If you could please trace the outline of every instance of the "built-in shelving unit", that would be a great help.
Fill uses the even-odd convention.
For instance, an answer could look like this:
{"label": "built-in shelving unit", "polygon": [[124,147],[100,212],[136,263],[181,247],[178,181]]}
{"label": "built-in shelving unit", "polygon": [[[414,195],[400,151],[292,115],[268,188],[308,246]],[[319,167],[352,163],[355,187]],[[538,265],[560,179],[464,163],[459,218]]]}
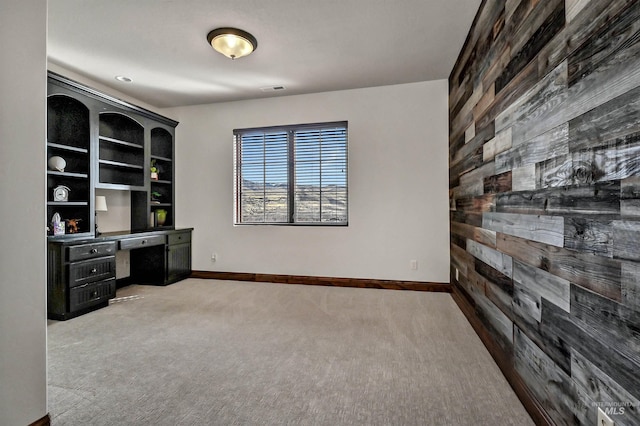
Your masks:
{"label": "built-in shelving unit", "polygon": [[[49,95],[47,101],[47,158],[58,157],[62,158],[65,164],[64,169],[60,170],[48,167],[47,174],[47,220],[50,222],[55,213],[59,214],[62,220],[68,220],[75,219],[78,224],[78,234],[87,234],[93,231],[93,217],[91,210],[93,191],[91,183],[90,164],[91,137],[90,130],[90,111],[88,106],[80,99],[73,97],[69,92],[50,86]],[[68,188],[68,199],[64,201],[54,201],[54,189],[60,186]]]}
{"label": "built-in shelving unit", "polygon": [[[174,188],[173,183],[173,167],[174,146],[172,133],[161,127],[151,128],[151,136],[150,159],[151,163],[157,170],[157,179],[150,179],[150,212],[151,216],[150,221],[153,219],[155,226],[173,227],[173,217]],[[165,210],[165,219],[162,225],[158,225],[158,211]]]}
{"label": "built-in shelving unit", "polygon": [[[47,174],[47,221],[56,213],[64,220],[77,219],[80,226],[79,233],[93,234],[95,219],[94,197],[96,188],[129,191],[131,198],[131,230],[171,229],[175,226],[174,185],[174,139],[176,122],[147,110],[111,97],[53,73],[49,73],[48,100],[48,128],[47,145],[48,157],[60,156],[67,162],[64,170],[48,169]],[[67,201],[54,200],[53,191],[58,185],[69,188]],[[157,179],[151,179],[152,164],[158,169]],[[164,210],[165,221],[160,225],[158,218]]]}
{"label": "built-in shelving unit", "polygon": [[[57,212],[66,222],[76,218],[80,228],[70,236],[68,226],[64,235],[51,235],[48,240],[48,314],[51,319],[68,319],[107,305],[116,292],[115,255],[117,250],[130,250],[130,278],[140,283],[166,285],[189,276],[191,272],[191,229],[175,230],[174,210],[174,138],[177,122],[144,109],[109,96],[53,73],[49,73],[47,111],[48,115],[47,144],[48,159],[57,155],[64,160],[64,168],[58,164],[47,167],[47,221]],[[131,229],[105,235],[95,235],[95,188],[128,191],[131,199]],[[69,192],[66,200],[54,199],[54,191],[57,187],[59,193]],[[157,220],[164,210],[165,221],[161,224]],[[152,162],[158,173],[151,178]]]}
{"label": "built-in shelving unit", "polygon": [[98,181],[95,187],[111,189],[143,188],[145,184],[144,141],[144,126],[132,118],[122,113],[100,113],[99,124],[99,132]]}

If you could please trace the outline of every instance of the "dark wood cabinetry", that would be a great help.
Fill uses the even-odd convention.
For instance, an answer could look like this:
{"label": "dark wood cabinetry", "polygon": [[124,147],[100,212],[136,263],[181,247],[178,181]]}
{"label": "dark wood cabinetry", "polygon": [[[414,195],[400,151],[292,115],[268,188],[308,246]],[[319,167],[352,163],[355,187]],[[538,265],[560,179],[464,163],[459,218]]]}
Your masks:
{"label": "dark wood cabinetry", "polygon": [[130,251],[130,281],[140,284],[167,285],[188,277],[191,273],[191,228],[168,230],[157,230],[135,233],[126,231],[105,233],[99,237],[79,238],[50,238],[48,245],[48,312],[51,319],[65,320],[108,305],[108,299],[115,297],[116,285],[115,273],[116,269],[115,255],[118,250]]}
{"label": "dark wood cabinetry", "polygon": [[[91,144],[90,125],[90,113],[88,99],[63,88],[50,84],[49,89],[50,96],[47,101],[47,156],[48,160],[47,179],[47,219],[50,220],[56,212],[64,219],[77,219],[79,226],[78,233],[87,234],[93,231],[93,219],[92,210],[93,188],[91,184],[90,161]],[[60,187],[64,187],[68,192],[68,199],[63,201],[54,199],[54,191]]]}
{"label": "dark wood cabinetry", "polygon": [[[159,240],[157,235],[143,238],[137,237],[132,241],[128,240],[120,242],[120,249],[131,249],[131,277],[134,282],[155,285],[167,285],[188,277],[191,273],[191,229],[181,229],[183,230],[160,231],[163,239]],[[146,248],[143,250],[136,250],[140,248]]]}
{"label": "dark wood cabinetry", "polygon": [[[115,296],[116,284],[115,273],[116,267],[115,254],[117,250],[130,250],[132,282],[165,285],[190,276],[191,270],[191,229],[175,230],[175,195],[174,191],[175,129],[177,122],[147,110],[104,94],[54,73],[49,73],[47,108],[47,226],[56,212],[63,221],[77,222],[77,228],[67,227],[65,235],[50,236],[48,247],[48,301],[49,317],[53,319],[67,319],[106,305],[109,299]],[[129,191],[131,199],[131,230],[95,236],[95,188]],[[59,196],[62,187],[66,196]]]}
{"label": "dark wood cabinetry", "polygon": [[188,277],[191,273],[191,231],[186,232],[177,232],[168,235],[167,252],[166,260],[167,262],[167,283],[171,283]]}
{"label": "dark wood cabinetry", "polygon": [[48,245],[48,316],[52,319],[64,320],[107,305],[109,299],[115,297],[116,286],[115,271],[115,264],[116,242],[105,242],[97,243],[89,241],[74,242],[70,241],[50,241]]}
{"label": "dark wood cabinetry", "polygon": [[[172,229],[175,225],[174,184],[174,157],[175,129],[177,122],[147,110],[109,96],[53,73],[49,73],[48,96],[48,129],[47,140],[48,158],[56,156],[63,158],[67,164],[63,172],[49,166],[47,187],[48,199],[47,218],[49,222],[55,212],[64,220],[79,219],[79,234],[94,233],[95,208],[94,204],[95,188],[131,191],[131,228],[135,231],[154,229]],[[53,192],[59,185],[68,188],[69,200],[59,201],[53,199]],[[151,179],[151,167],[157,170]]]}

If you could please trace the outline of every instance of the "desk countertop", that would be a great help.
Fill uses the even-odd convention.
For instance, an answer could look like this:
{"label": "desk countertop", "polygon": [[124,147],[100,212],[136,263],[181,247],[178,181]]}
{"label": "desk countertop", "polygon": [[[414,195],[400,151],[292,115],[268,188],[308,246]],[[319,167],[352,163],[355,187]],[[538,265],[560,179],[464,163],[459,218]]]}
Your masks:
{"label": "desk countertop", "polygon": [[74,244],[100,242],[119,241],[131,238],[158,235],[164,235],[173,233],[193,230],[193,228],[165,228],[163,229],[153,229],[133,231],[129,230],[109,232],[102,233],[97,236],[89,235],[77,235],[69,234],[58,236],[48,236],[48,242],[66,243],[70,243]]}

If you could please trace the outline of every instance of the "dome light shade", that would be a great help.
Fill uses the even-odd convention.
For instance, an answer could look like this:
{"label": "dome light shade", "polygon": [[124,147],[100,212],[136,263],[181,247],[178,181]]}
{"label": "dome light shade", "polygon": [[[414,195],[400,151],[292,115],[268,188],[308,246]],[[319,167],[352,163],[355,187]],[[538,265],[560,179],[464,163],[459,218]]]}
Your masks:
{"label": "dome light shade", "polygon": [[233,60],[250,54],[256,49],[258,44],[256,38],[250,34],[242,30],[234,28],[218,28],[218,29],[211,30],[207,36],[207,40],[216,51]]}

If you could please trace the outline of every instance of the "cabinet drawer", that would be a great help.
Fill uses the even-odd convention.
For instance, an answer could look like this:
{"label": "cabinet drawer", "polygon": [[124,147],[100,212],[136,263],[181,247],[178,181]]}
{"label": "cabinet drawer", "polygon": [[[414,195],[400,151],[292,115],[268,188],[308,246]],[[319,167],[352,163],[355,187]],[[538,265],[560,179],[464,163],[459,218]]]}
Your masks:
{"label": "cabinet drawer", "polygon": [[177,244],[186,243],[191,241],[191,232],[180,232],[178,233],[172,233],[168,235],[168,244],[171,245]]}
{"label": "cabinet drawer", "polygon": [[115,255],[101,258],[83,261],[69,264],[69,287],[75,287],[86,283],[98,281],[114,277],[116,268]]}
{"label": "cabinet drawer", "polygon": [[70,289],[70,311],[75,311],[106,301],[111,298],[115,297],[116,287],[116,281],[115,277],[107,280],[97,282],[84,284]]}
{"label": "cabinet drawer", "polygon": [[165,235],[156,235],[158,236],[141,237],[131,238],[125,239],[120,241],[120,250],[127,250],[165,244]]}
{"label": "cabinet drawer", "polygon": [[74,261],[81,260],[111,255],[115,255],[116,250],[116,246],[115,242],[107,242],[103,243],[96,243],[76,245],[68,247],[68,261]]}

